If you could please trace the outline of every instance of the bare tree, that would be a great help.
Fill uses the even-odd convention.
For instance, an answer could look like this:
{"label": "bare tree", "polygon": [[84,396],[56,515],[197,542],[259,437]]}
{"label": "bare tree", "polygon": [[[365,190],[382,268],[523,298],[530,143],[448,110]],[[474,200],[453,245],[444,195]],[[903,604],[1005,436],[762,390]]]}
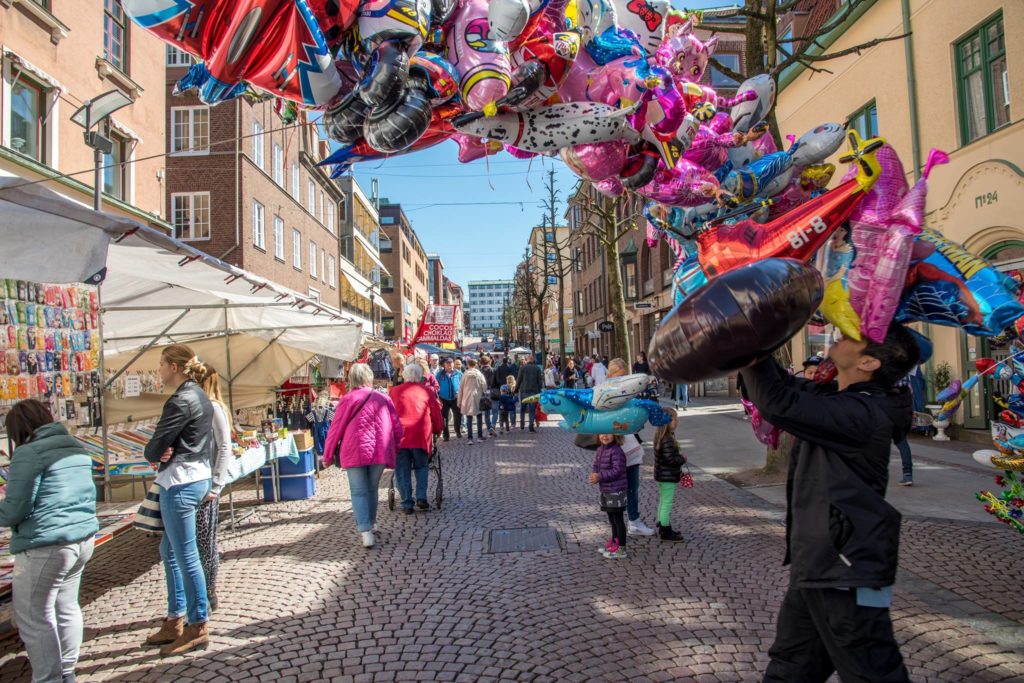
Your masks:
{"label": "bare tree", "polygon": [[[560,195],[555,182],[555,173],[553,167],[549,172],[546,188],[549,196],[541,203],[546,212],[544,228],[551,228],[550,234],[545,230],[543,245],[543,274],[546,288],[553,277],[557,282],[557,300],[555,304],[558,316],[559,334],[558,354],[560,358],[565,358],[566,330],[564,311],[565,281],[572,273],[572,258],[567,254],[572,236],[567,233],[559,239],[559,228],[557,220]],[[551,305],[550,299],[547,303]]]}
{"label": "bare tree", "polygon": [[635,197],[629,193],[614,198],[596,193],[588,183],[584,183],[572,201],[580,207],[582,215],[575,236],[594,236],[603,249],[607,276],[607,294],[610,304],[614,329],[614,343],[613,354],[626,359],[631,358],[627,330],[626,311],[618,241],[630,232],[638,230],[638,214],[634,207]]}
{"label": "bare tree", "polygon": [[512,310],[510,314],[512,318],[525,323],[529,330],[531,350],[536,348],[537,334],[534,313],[534,304],[536,300],[536,284],[531,271],[531,258],[529,249],[524,251],[523,259],[517,267],[514,279],[511,306]]}
{"label": "bare tree", "polygon": [[[781,39],[777,35],[778,20],[787,13],[803,6],[810,8],[819,0],[787,0],[780,2],[773,0],[742,0],[741,5],[731,12],[720,13],[708,21],[701,21],[700,27],[715,33],[743,34],[745,41],[745,70],[739,71],[733,70],[712,57],[711,64],[723,74],[740,82],[760,73],[768,73],[778,86],[778,76],[791,66],[799,64],[816,73],[833,73],[821,63],[852,54],[856,54],[884,42],[903,39],[910,34],[876,38],[839,51],[827,52],[821,40],[832,31],[841,25],[870,0],[850,0],[840,3],[837,11],[817,28],[813,28],[804,35]],[[773,104],[767,119],[777,146],[782,149],[783,144]],[[744,19],[745,25],[722,23],[722,20],[738,17]]]}

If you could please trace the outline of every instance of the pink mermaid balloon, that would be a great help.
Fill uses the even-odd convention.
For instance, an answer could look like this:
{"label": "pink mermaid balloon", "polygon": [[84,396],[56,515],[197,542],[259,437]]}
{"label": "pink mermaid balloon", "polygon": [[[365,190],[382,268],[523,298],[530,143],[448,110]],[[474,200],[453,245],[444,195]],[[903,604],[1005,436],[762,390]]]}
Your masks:
{"label": "pink mermaid balloon", "polygon": [[718,181],[708,170],[682,158],[670,173],[661,163],[653,180],[637,190],[637,194],[649,199],[671,206],[686,207],[704,204],[718,196],[720,189]]}
{"label": "pink mermaid balloon", "polygon": [[447,38],[448,58],[459,77],[459,86],[463,101],[469,110],[482,111],[509,92],[511,70],[508,52],[504,43],[496,39],[491,30],[488,15],[488,0],[459,0]]}

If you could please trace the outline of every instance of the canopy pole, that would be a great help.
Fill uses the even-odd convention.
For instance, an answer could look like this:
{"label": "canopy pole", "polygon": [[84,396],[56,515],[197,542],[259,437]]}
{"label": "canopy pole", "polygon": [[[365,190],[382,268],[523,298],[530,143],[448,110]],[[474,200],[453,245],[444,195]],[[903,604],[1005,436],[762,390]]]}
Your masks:
{"label": "canopy pole", "polygon": [[191,311],[191,309],[186,309],[156,336],[149,342],[126,363],[107,381],[104,384],[105,389],[110,387],[120,376],[126,372],[129,367],[162,339],[170,330],[175,325]]}
{"label": "canopy pole", "polygon": [[109,503],[111,498],[111,487],[109,469],[109,441],[105,398],[106,390],[104,348],[104,328],[103,324],[102,285],[97,285],[97,302],[98,316],[97,327],[100,346],[98,356],[99,386],[99,395],[98,399],[102,432],[103,462],[104,467],[103,480],[104,501]]}
{"label": "canopy pole", "polygon": [[233,403],[233,387],[234,379],[232,375],[232,371],[230,347],[230,341],[228,309],[228,303],[226,299],[223,304],[224,314],[224,332],[226,360],[226,369],[228,381],[228,405],[231,415],[228,422],[233,425],[235,413]]}

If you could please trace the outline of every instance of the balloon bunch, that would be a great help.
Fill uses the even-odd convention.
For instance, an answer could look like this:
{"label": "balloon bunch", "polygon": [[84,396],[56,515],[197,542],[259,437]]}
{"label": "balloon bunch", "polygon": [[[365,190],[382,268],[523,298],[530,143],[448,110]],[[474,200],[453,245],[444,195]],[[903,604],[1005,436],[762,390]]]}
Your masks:
{"label": "balloon bunch", "polygon": [[648,421],[655,426],[667,425],[672,417],[654,400],[644,398],[653,380],[650,376],[643,374],[634,374],[610,379],[592,389],[546,389],[538,397],[542,412],[549,414],[563,415],[562,427],[569,432],[595,434],[633,434],[639,432]]}

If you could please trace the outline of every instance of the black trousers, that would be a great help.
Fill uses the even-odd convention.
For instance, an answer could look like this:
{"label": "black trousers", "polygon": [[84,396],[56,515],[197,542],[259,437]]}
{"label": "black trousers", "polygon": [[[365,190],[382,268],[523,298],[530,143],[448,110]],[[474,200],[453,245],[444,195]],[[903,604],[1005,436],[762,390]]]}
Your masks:
{"label": "black trousers", "polygon": [[618,508],[616,509],[607,509],[606,511],[610,522],[612,537],[616,539],[621,547],[626,547],[627,534],[625,520],[625,508]]}
{"label": "black trousers", "polygon": [[449,426],[449,415],[454,413],[454,418],[456,436],[461,437],[462,433],[462,425],[463,421],[461,412],[458,407],[456,400],[451,400],[441,399],[443,428],[443,436],[446,440],[450,437]]}
{"label": "black trousers", "polygon": [[843,683],[908,683],[910,679],[895,639],[889,609],[859,606],[856,599],[856,590],[822,589],[800,589],[791,586],[784,598],[778,619],[776,639],[769,651],[770,659],[764,678],[765,683],[824,683],[835,671]]}

